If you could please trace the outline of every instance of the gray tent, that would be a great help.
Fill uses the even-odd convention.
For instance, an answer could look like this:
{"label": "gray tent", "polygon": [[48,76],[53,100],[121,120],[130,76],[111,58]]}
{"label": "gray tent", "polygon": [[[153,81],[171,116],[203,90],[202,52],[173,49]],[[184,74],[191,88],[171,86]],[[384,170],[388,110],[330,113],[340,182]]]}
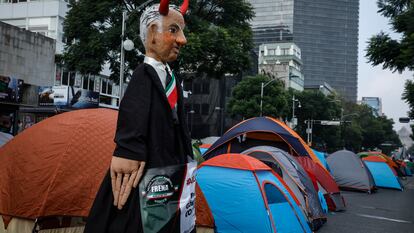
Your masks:
{"label": "gray tent", "polygon": [[339,187],[343,189],[365,191],[369,193],[375,188],[375,184],[372,176],[368,169],[360,158],[354,153],[350,151],[346,150],[341,150],[329,155],[326,160],[330,168],[332,174]]}
{"label": "gray tent", "polygon": [[321,227],[326,220],[326,217],[319,201],[318,195],[310,178],[302,166],[289,154],[281,149],[269,146],[257,146],[240,153],[245,154],[255,158],[263,162],[270,167],[281,176],[295,195],[301,204],[304,214],[308,217],[312,230],[316,230]]}

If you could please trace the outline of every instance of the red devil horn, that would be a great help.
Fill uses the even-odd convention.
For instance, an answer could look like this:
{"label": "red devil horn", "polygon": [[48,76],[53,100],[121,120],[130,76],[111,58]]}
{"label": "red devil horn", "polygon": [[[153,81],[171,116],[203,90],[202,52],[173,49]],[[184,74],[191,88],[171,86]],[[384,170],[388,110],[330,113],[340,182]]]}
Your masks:
{"label": "red devil horn", "polygon": [[184,0],[183,3],[180,8],[180,11],[182,15],[185,15],[187,11],[189,4],[189,0]]}
{"label": "red devil horn", "polygon": [[159,9],[160,14],[165,16],[168,15],[169,9],[169,0],[161,0],[160,4]]}

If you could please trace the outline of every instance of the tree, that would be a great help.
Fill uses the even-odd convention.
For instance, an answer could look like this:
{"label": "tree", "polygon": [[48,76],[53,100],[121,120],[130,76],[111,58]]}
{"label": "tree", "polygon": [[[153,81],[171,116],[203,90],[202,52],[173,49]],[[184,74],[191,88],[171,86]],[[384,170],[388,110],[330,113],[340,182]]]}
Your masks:
{"label": "tree", "polygon": [[359,105],[353,104],[352,111],[357,114],[352,121],[359,125],[362,135],[361,147],[365,148],[365,150],[370,150],[378,148],[388,151],[390,151],[402,145],[397,134],[393,129],[393,125],[394,123],[392,119],[389,119],[385,116],[375,117],[372,110],[369,106],[365,105]]}
{"label": "tree", "polygon": [[384,16],[390,19],[390,23],[394,31],[401,34],[401,40],[392,39],[387,33],[382,32],[377,35],[372,37],[369,41],[366,55],[371,63],[374,65],[378,65],[382,64],[384,69],[389,69],[401,72],[406,69],[410,70],[414,70],[414,23],[414,2],[411,0],[378,0],[377,4],[379,8],[378,12]]}
{"label": "tree", "polygon": [[[192,0],[190,4],[189,13],[185,16],[187,24],[185,31],[188,43],[182,51],[178,62],[184,70],[192,72],[207,73],[215,77],[219,78],[226,74],[236,74],[249,67],[249,52],[252,48],[252,34],[248,22],[253,16],[253,9],[247,1],[239,0]],[[65,50],[63,58],[65,64],[69,69],[79,71],[84,74],[99,74],[105,62],[109,62],[111,71],[111,78],[117,80],[119,74],[122,11],[126,10],[128,14],[126,36],[133,41],[140,51],[144,51],[139,36],[139,19],[141,12],[138,8],[145,0],[128,0],[116,1],[106,0],[98,1],[82,0],[78,1],[72,0],[68,3],[71,8],[64,23],[64,31],[68,44]],[[140,63],[140,57],[137,50],[125,53],[126,66],[125,71],[132,70]],[[174,3],[181,3],[181,1],[170,1]]]}
{"label": "tree", "polygon": [[[366,56],[373,65],[383,65],[383,69],[388,69],[402,73],[405,69],[412,71],[414,70],[414,3],[412,0],[378,0],[377,4],[379,8],[378,12],[389,19],[393,30],[402,35],[400,40],[393,39],[386,33],[382,32],[377,35],[372,37],[369,41]],[[405,85],[405,90],[402,96],[403,100],[408,103],[410,108],[409,115],[412,119],[414,116],[414,83],[411,81],[407,81]]]}
{"label": "tree", "polygon": [[293,92],[290,94],[295,94],[295,98],[299,99],[301,103],[301,108],[297,108],[295,114],[298,119],[298,126],[294,129],[304,138],[306,138],[306,127],[305,120],[325,120],[329,121],[334,120],[341,121],[340,126],[334,126],[315,124],[313,125],[312,136],[313,147],[320,150],[331,152],[345,148],[352,151],[359,152],[361,148],[370,149],[380,148],[385,151],[389,151],[401,145],[400,141],[397,134],[393,129],[394,122],[384,116],[380,117],[375,117],[371,108],[366,105],[358,105],[354,103],[340,101],[337,96],[326,96],[319,92],[307,91],[301,92]]}
{"label": "tree", "polygon": [[[318,91],[307,91],[299,92],[291,91],[291,97],[294,93],[296,99],[300,100],[301,108],[296,108],[295,114],[298,119],[298,124],[295,129],[303,138],[307,138],[306,130],[307,126],[304,122],[307,120],[325,120],[330,121],[339,119],[341,114],[341,108],[340,101],[334,96],[326,96],[322,93]],[[341,132],[339,126],[326,126],[314,123],[312,137],[313,146],[323,151],[330,150],[334,150],[340,147],[341,141]]]}
{"label": "tree", "polygon": [[[260,76],[246,77],[234,87],[232,96],[228,105],[228,110],[232,117],[239,116],[246,118],[256,117],[260,116],[261,83],[266,83],[271,80],[268,76],[258,75]],[[288,94],[285,90],[281,81],[277,80],[272,82],[264,88],[263,101],[263,116],[270,116],[276,118],[285,118],[289,110],[289,105]]]}
{"label": "tree", "polygon": [[414,85],[413,81],[409,80],[407,80],[406,84],[405,82],[405,87],[404,91],[402,95],[402,99],[406,101],[409,105],[410,110],[409,113],[408,112],[410,118],[414,118]]}

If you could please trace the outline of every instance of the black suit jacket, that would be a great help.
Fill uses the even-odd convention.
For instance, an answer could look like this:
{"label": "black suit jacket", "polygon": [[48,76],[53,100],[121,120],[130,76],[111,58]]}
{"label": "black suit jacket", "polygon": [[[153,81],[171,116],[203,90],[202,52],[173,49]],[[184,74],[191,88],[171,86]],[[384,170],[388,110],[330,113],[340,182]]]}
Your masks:
{"label": "black suit jacket", "polygon": [[[155,70],[150,65],[141,64],[135,71],[121,103],[118,118],[117,129],[115,137],[116,147],[113,155],[135,160],[146,161],[146,169],[187,163],[187,156],[192,156],[191,140],[188,133],[184,116],[182,90],[179,80],[177,86],[179,95],[177,107],[178,123],[173,120],[173,115],[165,91]],[[97,194],[85,227],[85,233],[142,233],[142,226],[140,208],[140,200],[138,188],[133,189],[125,206],[119,211],[113,204],[113,196],[110,175],[108,171]],[[175,231],[170,229],[164,229],[160,233],[166,232],[170,233]]]}
{"label": "black suit jacket", "polygon": [[134,73],[120,105],[115,140],[117,145],[113,155],[135,160],[145,161],[148,168],[165,166],[169,165],[182,164],[187,162],[187,156],[193,157],[192,151],[191,142],[184,116],[182,89],[179,80],[177,80],[178,98],[177,110],[178,122],[174,120],[172,111],[168,102],[165,91],[157,74],[153,67],[144,63],[137,67]]}

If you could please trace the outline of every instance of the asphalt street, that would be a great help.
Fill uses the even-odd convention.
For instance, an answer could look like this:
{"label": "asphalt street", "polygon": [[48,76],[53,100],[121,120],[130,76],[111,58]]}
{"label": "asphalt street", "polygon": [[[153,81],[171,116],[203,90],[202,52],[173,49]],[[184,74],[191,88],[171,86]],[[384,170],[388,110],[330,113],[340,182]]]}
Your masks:
{"label": "asphalt street", "polygon": [[405,186],[405,190],[401,191],[390,189],[380,189],[376,192],[372,194],[344,191],[342,192],[346,202],[347,210],[343,212],[328,213],[328,221],[317,233],[406,233],[414,233],[414,177],[408,177],[407,180],[402,180]]}

